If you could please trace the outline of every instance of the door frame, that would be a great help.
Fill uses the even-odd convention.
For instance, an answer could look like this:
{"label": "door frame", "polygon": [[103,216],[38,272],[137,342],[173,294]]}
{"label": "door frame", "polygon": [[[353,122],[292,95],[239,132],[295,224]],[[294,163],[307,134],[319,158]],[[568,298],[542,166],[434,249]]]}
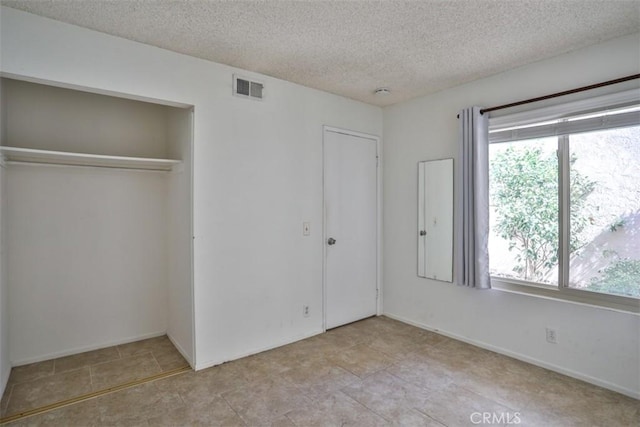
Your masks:
{"label": "door frame", "polygon": [[383,299],[382,290],[382,211],[382,191],[383,187],[382,178],[382,155],[381,138],[375,135],[359,132],[331,126],[323,125],[322,144],[322,210],[323,223],[322,238],[322,261],[323,265],[322,274],[322,311],[323,315],[322,324],[322,330],[326,333],[327,301],[327,276],[326,272],[327,266],[327,248],[326,241],[328,237],[327,232],[327,219],[325,201],[326,201],[325,180],[325,146],[326,134],[329,132],[336,133],[363,138],[375,141],[376,145],[377,166],[376,171],[376,254],[376,315],[381,315]]}

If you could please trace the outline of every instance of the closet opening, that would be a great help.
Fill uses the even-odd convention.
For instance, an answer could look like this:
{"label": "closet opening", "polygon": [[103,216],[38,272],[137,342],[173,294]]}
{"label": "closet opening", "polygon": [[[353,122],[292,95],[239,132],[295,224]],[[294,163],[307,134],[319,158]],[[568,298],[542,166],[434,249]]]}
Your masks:
{"label": "closet opening", "polygon": [[0,406],[2,418],[104,389],[186,369],[195,364],[194,355],[192,260],[192,151],[193,107],[179,107],[7,78],[0,79],[1,103],[0,161],[2,294],[2,336],[13,368]]}

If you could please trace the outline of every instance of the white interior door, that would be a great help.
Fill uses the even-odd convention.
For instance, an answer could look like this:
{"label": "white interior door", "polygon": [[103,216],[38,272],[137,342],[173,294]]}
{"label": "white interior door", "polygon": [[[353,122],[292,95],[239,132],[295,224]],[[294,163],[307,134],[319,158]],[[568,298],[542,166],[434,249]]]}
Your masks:
{"label": "white interior door", "polygon": [[375,139],[347,134],[325,128],[324,137],[324,159],[325,253],[325,327],[329,329],[377,314],[377,143]]}

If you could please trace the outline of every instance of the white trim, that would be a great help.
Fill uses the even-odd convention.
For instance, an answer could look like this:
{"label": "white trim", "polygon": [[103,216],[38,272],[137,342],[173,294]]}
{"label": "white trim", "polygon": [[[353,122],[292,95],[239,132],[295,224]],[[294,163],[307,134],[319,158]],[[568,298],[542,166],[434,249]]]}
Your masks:
{"label": "white trim", "polygon": [[370,134],[363,133],[340,128],[333,127],[324,125],[323,128],[323,132],[332,132],[352,136],[368,139],[379,142],[380,137]]}
{"label": "white trim", "polygon": [[586,306],[640,316],[640,300],[633,298],[613,294],[599,293],[586,290],[564,287],[553,285],[547,285],[515,280],[492,276],[492,289],[523,295]]}
{"label": "white trim", "polygon": [[640,391],[629,389],[607,381],[550,363],[545,362],[539,359],[489,344],[436,328],[420,322],[413,321],[405,317],[385,312],[384,316],[445,336],[460,341],[491,351],[537,366],[592,384],[623,394],[636,399],[640,399]]}
{"label": "white trim", "polygon": [[325,179],[326,181],[325,172],[325,135],[328,130],[328,126],[323,126],[322,137],[322,236],[321,241],[322,249],[321,254],[322,252],[322,331],[327,332],[326,319],[327,303],[326,280],[326,269],[327,249],[326,245],[327,237],[327,216],[325,198]]}
{"label": "white trim", "polygon": [[581,100],[577,101],[563,103],[550,106],[507,115],[489,118],[489,131],[495,131],[502,128],[520,126],[550,120],[558,119],[563,117],[593,110],[600,110],[614,106],[622,106],[636,103],[640,103],[640,88],[629,90]]}
{"label": "white trim", "polygon": [[226,359],[214,359],[200,364],[196,364],[194,370],[198,371],[232,361],[240,359],[256,354],[300,341],[323,333],[325,331],[318,329],[314,329],[312,332],[283,339],[279,341],[275,344],[262,347],[255,348],[246,352],[240,353],[239,355]]}
{"label": "white trim", "polygon": [[594,117],[572,120],[561,120],[549,123],[534,126],[515,128],[510,128],[500,131],[495,131],[489,134],[489,140],[490,144],[497,143],[539,138],[569,135],[595,131],[636,126],[640,123],[640,111],[635,111],[631,112],[625,112],[615,113]]}
{"label": "white trim", "polygon": [[194,145],[195,127],[195,107],[191,107],[191,132],[189,144],[190,144],[190,158],[188,159],[190,167],[189,186],[189,213],[188,218],[189,222],[191,242],[189,246],[190,253],[189,258],[190,270],[189,268],[190,278],[189,276],[191,297],[190,305],[191,309],[191,341],[192,357],[190,363],[193,370],[197,363],[196,340],[196,315],[195,292],[195,252],[194,245],[195,241],[194,198],[195,144]]}
{"label": "white trim", "polygon": [[[426,276],[426,266],[421,269],[420,262],[424,255],[426,248],[421,243],[420,231],[424,229],[424,224],[421,223],[420,205],[418,208],[418,217],[416,233],[417,250],[418,256],[416,269],[418,277],[438,281],[445,283],[454,283],[454,265],[453,260],[455,256],[454,247],[456,242],[452,242],[451,253],[451,280],[438,279]],[[445,157],[425,160],[417,162],[418,169],[417,196],[418,203],[421,197],[420,190],[420,167],[429,162],[451,160],[452,178],[452,195],[451,199],[452,205],[452,210],[455,211],[455,182],[454,184],[456,161],[454,157]],[[451,234],[452,241],[455,230],[455,221],[452,221]]]}
{"label": "white trim", "polygon": [[325,243],[327,238],[326,231],[327,226],[326,221],[325,194],[325,180],[324,149],[325,133],[331,132],[368,139],[375,141],[376,145],[377,167],[376,173],[377,199],[377,234],[376,239],[377,243],[376,254],[376,315],[381,315],[383,310],[382,301],[383,298],[382,279],[383,272],[382,267],[382,246],[383,232],[382,227],[383,201],[382,194],[383,184],[382,155],[381,138],[374,135],[323,125],[322,143],[323,151],[323,164],[322,189],[323,195],[322,214],[323,220],[322,243],[323,268],[322,279],[323,306],[322,309],[323,316],[322,325],[322,330],[326,332],[326,245]]}
{"label": "white trim", "polygon": [[383,157],[382,142],[381,138],[376,138],[377,146],[377,167],[377,197],[378,203],[377,210],[377,310],[376,315],[379,316],[383,313],[383,210],[384,212],[383,203]]}
{"label": "white trim", "polygon": [[559,215],[558,220],[559,246],[558,253],[558,288],[564,288],[569,284],[570,278],[570,269],[571,215],[570,195],[571,169],[571,155],[569,145],[570,136],[565,135],[557,137],[558,184],[558,211]]}
{"label": "white trim", "polygon": [[142,340],[163,336],[167,334],[165,330],[161,332],[155,332],[144,334],[134,336],[122,339],[110,341],[104,343],[79,347],[72,349],[49,353],[44,355],[12,361],[11,362],[12,367],[15,367],[29,364],[58,358],[62,357],[110,347],[118,345],[126,344]]}

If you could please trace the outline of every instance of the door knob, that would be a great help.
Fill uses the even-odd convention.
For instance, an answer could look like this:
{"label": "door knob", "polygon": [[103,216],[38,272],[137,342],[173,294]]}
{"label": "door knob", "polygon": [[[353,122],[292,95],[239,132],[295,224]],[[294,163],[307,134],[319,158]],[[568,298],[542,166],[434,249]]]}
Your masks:
{"label": "door knob", "polygon": [[419,235],[421,236],[425,236],[427,234],[425,230],[420,230]]}
{"label": "door knob", "polygon": [[337,242],[336,241],[334,238],[330,238],[327,240],[327,244],[329,245],[333,245]]}

